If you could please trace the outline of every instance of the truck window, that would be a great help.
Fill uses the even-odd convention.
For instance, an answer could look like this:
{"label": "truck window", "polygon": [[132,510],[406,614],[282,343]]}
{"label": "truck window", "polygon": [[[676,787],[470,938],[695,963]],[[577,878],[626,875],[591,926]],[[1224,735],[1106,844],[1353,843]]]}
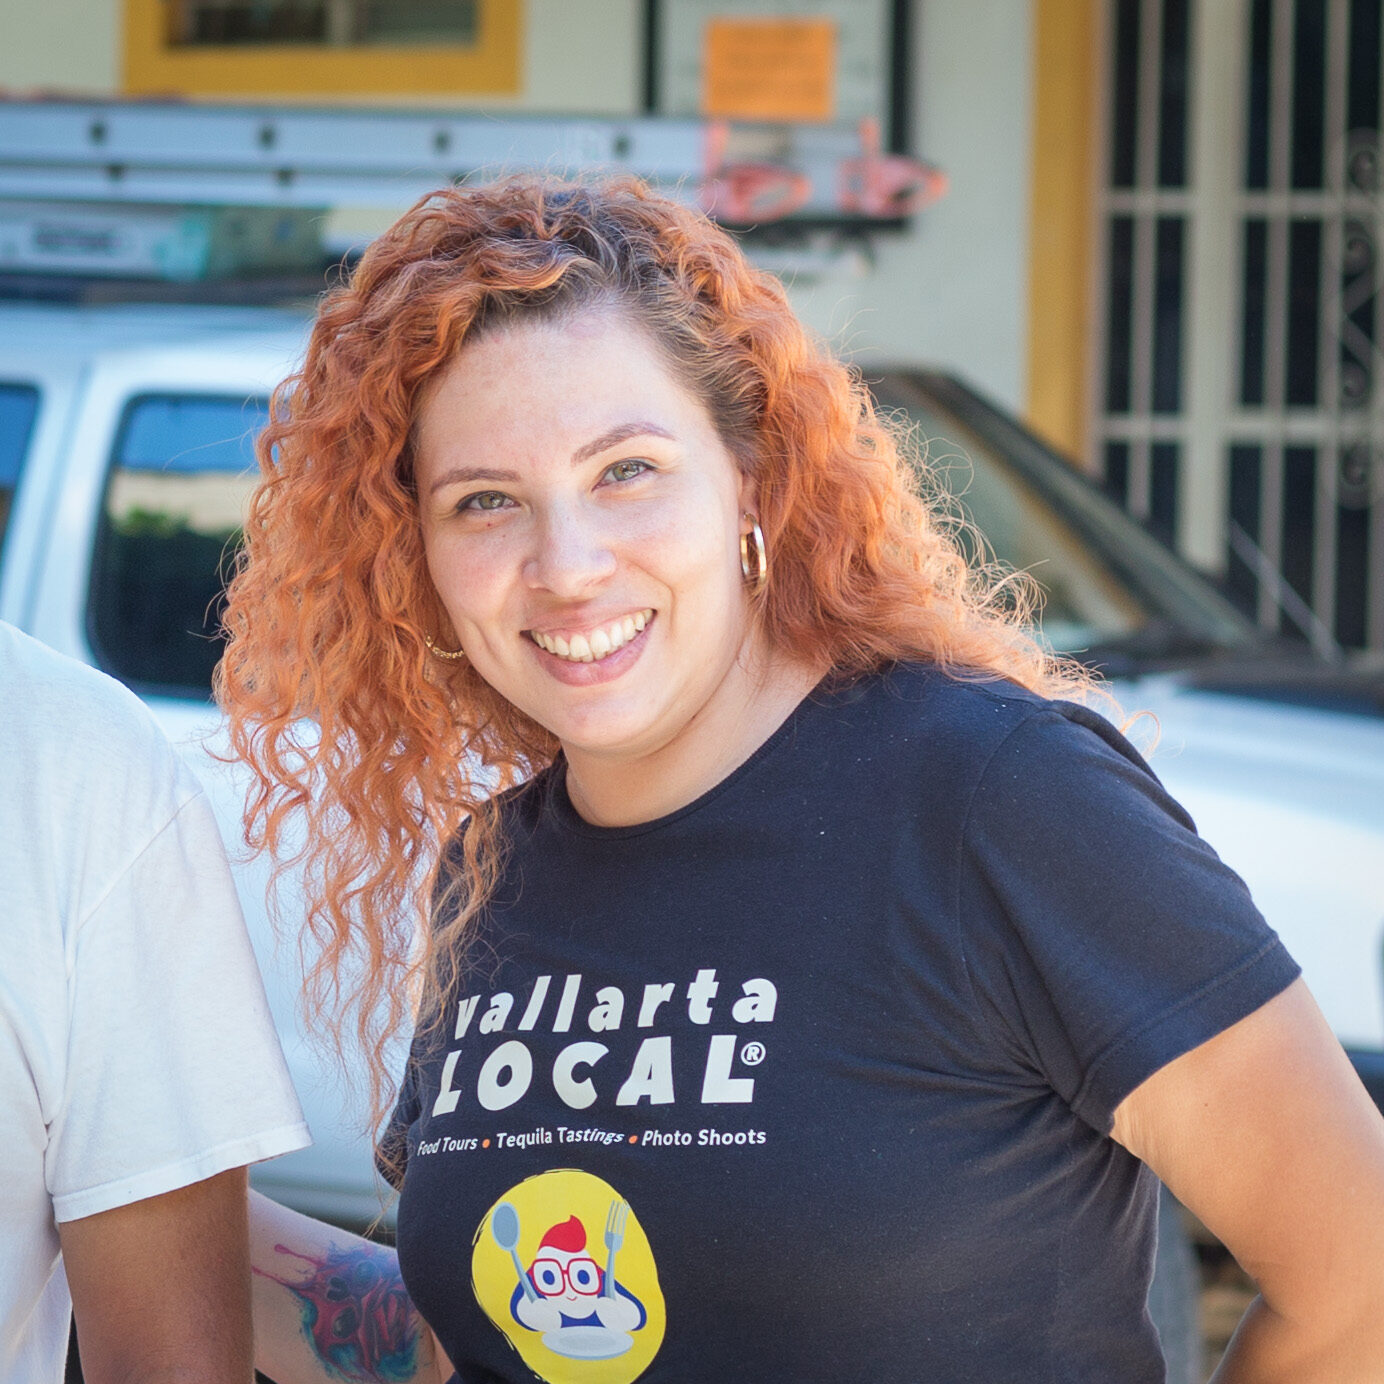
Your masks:
{"label": "truck window", "polygon": [[267,420],[266,400],[164,394],[140,396],[130,402],[117,435],[94,552],[88,608],[89,635],[101,667],[143,693],[208,698],[212,672],[223,648],[220,630],[224,584],[240,538],[246,503],[256,479],[254,439]]}
{"label": "truck window", "polygon": [[21,469],[27,450],[37,412],[39,397],[38,390],[31,385],[0,381],[0,554],[3,550],[8,520]]}

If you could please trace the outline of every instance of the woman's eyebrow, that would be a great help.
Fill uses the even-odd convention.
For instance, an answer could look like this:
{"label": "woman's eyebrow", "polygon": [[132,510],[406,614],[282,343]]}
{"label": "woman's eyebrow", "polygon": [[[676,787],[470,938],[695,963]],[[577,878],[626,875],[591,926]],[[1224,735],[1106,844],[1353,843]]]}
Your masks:
{"label": "woman's eyebrow", "polygon": [[618,425],[578,448],[572,455],[572,464],[577,465],[632,437],[639,436],[656,436],[675,441],[673,434],[660,425],[645,421],[634,421]]}
{"label": "woman's eyebrow", "polygon": [[[639,436],[656,436],[675,441],[674,435],[661,425],[646,421],[634,421],[613,427],[580,447],[572,454],[571,463],[577,465],[632,437]],[[449,485],[482,482],[518,482],[522,477],[515,471],[479,466],[459,466],[450,468],[435,479],[428,488],[428,493],[432,494]]]}
{"label": "woman's eyebrow", "polygon": [[449,485],[481,481],[490,482],[515,482],[521,479],[517,472],[484,467],[460,466],[451,468],[433,480],[427,491],[430,495]]}

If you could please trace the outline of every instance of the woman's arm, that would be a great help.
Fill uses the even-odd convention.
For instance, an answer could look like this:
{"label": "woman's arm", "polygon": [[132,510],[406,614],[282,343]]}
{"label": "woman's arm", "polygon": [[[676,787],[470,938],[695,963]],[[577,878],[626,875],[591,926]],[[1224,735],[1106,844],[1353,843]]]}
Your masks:
{"label": "woman's arm", "polygon": [[440,1384],[452,1375],[452,1366],[405,1292],[395,1251],[288,1209],[252,1191],[249,1211],[256,1368],[279,1384],[322,1384],[322,1380],[388,1381],[392,1384]]}
{"label": "woman's arm", "polygon": [[1233,1338],[1214,1380],[1218,1384],[1373,1384],[1384,1378],[1384,1123],[1306,988],[1300,980],[1253,1014],[1154,1074],[1123,1101],[1116,1111],[1113,1137],[1148,1164],[1232,1252],[1261,1290]]}

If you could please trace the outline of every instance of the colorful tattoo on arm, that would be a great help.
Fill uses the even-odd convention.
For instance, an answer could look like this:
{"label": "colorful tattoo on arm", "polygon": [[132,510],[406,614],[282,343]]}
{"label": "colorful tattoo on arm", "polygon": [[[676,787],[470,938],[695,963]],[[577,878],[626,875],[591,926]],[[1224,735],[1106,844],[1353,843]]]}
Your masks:
{"label": "colorful tattoo on arm", "polygon": [[256,1268],[254,1272],[287,1288],[300,1301],[303,1333],[328,1376],[355,1384],[402,1384],[416,1377],[422,1322],[404,1288],[394,1252],[368,1243],[343,1249],[332,1245],[319,1257],[302,1254],[280,1244],[275,1251],[303,1262],[307,1274],[292,1281]]}

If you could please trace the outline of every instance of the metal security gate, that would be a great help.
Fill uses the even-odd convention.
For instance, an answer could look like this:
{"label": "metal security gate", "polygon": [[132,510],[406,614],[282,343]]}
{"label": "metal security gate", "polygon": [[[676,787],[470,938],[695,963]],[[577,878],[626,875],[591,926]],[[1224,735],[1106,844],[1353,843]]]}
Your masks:
{"label": "metal security gate", "polygon": [[1379,304],[1384,246],[1384,157],[1380,141],[1384,61],[1384,0],[1115,0],[1105,41],[1106,174],[1100,198],[1103,250],[1093,428],[1108,487],[1137,516],[1203,567],[1224,574],[1230,590],[1264,627],[1308,639],[1325,652],[1338,646],[1384,648],[1384,372],[1381,368]]}

